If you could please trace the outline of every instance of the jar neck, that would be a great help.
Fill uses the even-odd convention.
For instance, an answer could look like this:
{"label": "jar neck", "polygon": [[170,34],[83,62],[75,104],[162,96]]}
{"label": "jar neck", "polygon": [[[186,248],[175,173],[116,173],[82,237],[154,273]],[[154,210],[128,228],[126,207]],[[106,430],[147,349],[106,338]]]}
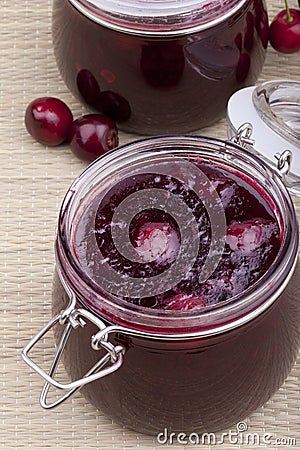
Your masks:
{"label": "jar neck", "polygon": [[[64,200],[60,213],[56,245],[56,251],[58,270],[64,284],[68,286],[83,306],[111,323],[131,329],[133,333],[142,333],[156,337],[183,338],[218,334],[237,327],[253,319],[269,307],[281,295],[292,275],[297,261],[298,243],[298,227],[296,215],[291,199],[277,175],[258,158],[236,145],[206,138],[185,136],[170,136],[143,140],[120,147],[94,162],[72,185]],[[233,170],[249,174],[268,195],[271,207],[275,210],[282,237],[281,247],[275,260],[263,277],[241,294],[221,304],[207,307],[200,312],[186,311],[177,312],[151,309],[132,304],[124,299],[105,295],[77,264],[72,249],[72,231],[80,207],[84,208],[91,200],[95,186],[105,184],[110,176],[115,180],[118,173],[128,167],[130,171],[141,161],[162,160],[172,148],[172,157],[191,158],[200,158],[219,165],[226,165]]]}
{"label": "jar neck", "polygon": [[163,2],[155,0],[109,0],[69,0],[71,4],[83,14],[95,22],[118,31],[145,36],[178,36],[200,31],[216,25],[224,21],[238,13],[243,6],[250,2],[247,0],[214,0],[214,3],[207,0],[167,0]]}

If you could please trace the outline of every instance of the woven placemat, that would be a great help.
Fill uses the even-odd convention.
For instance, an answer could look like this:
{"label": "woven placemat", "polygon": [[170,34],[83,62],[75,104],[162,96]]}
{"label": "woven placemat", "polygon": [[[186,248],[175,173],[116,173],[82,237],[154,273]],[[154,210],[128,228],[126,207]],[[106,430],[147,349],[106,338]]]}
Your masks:
{"label": "woven placemat", "polygon": [[[23,123],[24,110],[29,100],[42,95],[58,96],[69,104],[76,117],[85,111],[67,89],[59,76],[53,54],[51,39],[51,11],[52,5],[50,0],[1,0],[0,17],[0,109],[0,153],[1,163],[0,186],[1,211],[0,218],[1,252],[1,354],[0,369],[1,385],[0,440],[2,448],[9,449],[21,448],[30,449],[62,448],[119,449],[157,449],[163,447],[154,438],[138,434],[123,428],[112,422],[94,409],[79,393],[59,408],[51,411],[43,411],[37,402],[43,381],[22,362],[20,352],[26,342],[51,318],[51,292],[54,263],[53,242],[59,207],[65,193],[72,180],[87,166],[74,157],[67,146],[52,149],[46,148],[35,142],[26,133]],[[300,359],[283,386],[267,404],[246,420],[248,431],[262,436],[265,432],[271,434],[270,443],[259,442],[262,448],[283,448],[274,439],[300,449]],[[264,70],[259,81],[277,78],[300,78],[300,54],[280,55],[269,48]],[[196,446],[198,448],[251,449],[257,446],[231,442],[225,440],[225,444]],[[224,120],[214,126],[202,131],[203,134],[226,138],[226,125]],[[271,18],[283,5],[280,0],[268,0]],[[124,143],[137,137],[121,132],[120,141]],[[41,362],[48,362],[46,351],[40,351]],[[300,201],[294,200],[299,211]]]}

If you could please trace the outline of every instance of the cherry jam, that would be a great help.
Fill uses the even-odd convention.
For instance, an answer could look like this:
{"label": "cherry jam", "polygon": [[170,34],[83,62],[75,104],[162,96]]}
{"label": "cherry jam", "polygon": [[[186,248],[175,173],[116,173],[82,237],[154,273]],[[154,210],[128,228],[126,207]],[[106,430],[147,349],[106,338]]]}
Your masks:
{"label": "cherry jam", "polygon": [[[211,275],[203,281],[199,280],[205,262],[209,256],[209,250],[212,244],[210,219],[204,203],[192,187],[192,177],[186,185],[176,178],[169,175],[146,173],[125,178],[110,188],[103,197],[94,199],[91,206],[86,208],[77,226],[74,248],[78,261],[90,277],[99,280],[100,287],[103,262],[107,263],[112,271],[116,271],[118,275],[118,284],[113,291],[129,302],[142,306],[165,310],[197,310],[225,301],[242,292],[264,275],[275,260],[281,244],[280,231],[275,212],[268,200],[267,195],[256,189],[252,181],[216,166],[203,163],[196,163],[197,168],[206,176],[207,189],[215,190],[221,202],[215,208],[223,207],[226,219],[226,231],[223,250],[216,268]],[[133,195],[138,200],[139,194],[149,193],[155,190],[164,192],[166,197],[174,195],[187,205],[192,214],[196,218],[199,246],[195,260],[179,282],[166,291],[154,296],[133,297],[126,296],[127,284],[133,278],[140,281],[140,288],[153,277],[163,273],[167,274],[164,280],[172,285],[172,273],[168,275],[168,270],[176,260],[181,248],[181,231],[177,221],[181,223],[183,218],[179,215],[176,221],[172,215],[154,205],[156,198],[149,198],[149,204],[145,203],[140,211],[136,212],[136,201],[129,202],[127,211],[131,216],[130,224],[123,220],[115,220],[114,215],[124,200]],[[113,235],[120,234],[122,229],[128,225],[128,239],[121,242],[123,249],[116,246]],[[131,259],[123,255],[125,246],[132,247],[135,258]],[[91,210],[97,210],[94,218]],[[187,242],[185,248],[191,245]]]}
{"label": "cherry jam", "polygon": [[[195,130],[214,123],[224,115],[229,98],[237,89],[254,84],[263,66],[267,41],[262,30],[268,29],[268,18],[262,0],[226,1],[221,3],[217,13],[212,14],[213,2],[189,2],[198,11],[194,13],[192,9],[182,16],[180,29],[176,31],[177,24],[173,24],[164,36],[163,20],[148,33],[144,17],[136,17],[129,31],[118,30],[115,23],[110,26],[111,17],[106,13],[104,19],[100,17],[99,22],[92,16],[97,14],[97,1],[87,2],[83,0],[55,0],[53,8],[53,37],[55,53],[59,70],[69,89],[91,110],[102,113],[117,121],[120,129],[147,135],[185,132]],[[187,23],[192,31],[185,30],[184,26],[189,17],[199,17],[198,7],[202,4],[200,30],[193,32],[193,24]],[[138,5],[132,14],[142,7],[145,17],[150,6],[137,0]],[[173,9],[180,7],[181,2],[174,2]],[[160,5],[164,2],[151,2],[152,8],[155,3]],[[102,2],[109,10],[109,3]],[[236,5],[241,6],[233,11]],[[224,18],[221,12],[225,9]],[[172,9],[168,7],[166,14]]]}

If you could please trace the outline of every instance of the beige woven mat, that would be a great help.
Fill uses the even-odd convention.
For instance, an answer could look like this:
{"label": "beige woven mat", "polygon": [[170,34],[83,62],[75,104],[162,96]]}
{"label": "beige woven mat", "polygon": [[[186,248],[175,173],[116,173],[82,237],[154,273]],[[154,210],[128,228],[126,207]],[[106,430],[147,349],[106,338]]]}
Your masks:
{"label": "beige woven mat", "polygon": [[[29,338],[51,317],[50,306],[52,276],[54,264],[53,241],[59,206],[69,184],[84,168],[85,164],[73,157],[67,146],[48,150],[34,141],[27,135],[23,125],[23,115],[26,104],[36,96],[47,95],[57,96],[68,102],[76,116],[84,111],[77,101],[68,91],[59,77],[53,55],[51,41],[51,0],[0,0],[0,105],[1,109],[0,128],[0,194],[1,204],[0,225],[1,247],[1,355],[0,368],[1,386],[0,397],[1,407],[0,432],[1,446],[6,449],[21,448],[29,449],[60,448],[70,449],[83,447],[94,449],[157,449],[162,447],[154,438],[140,435],[122,428],[101,415],[78,394],[59,408],[49,412],[42,410],[37,402],[42,382],[21,360],[20,351]],[[300,359],[284,385],[268,404],[247,419],[248,432],[260,434],[270,433],[272,445],[260,444],[264,448],[283,448],[274,444],[276,438],[300,450]],[[261,80],[276,78],[300,78],[300,53],[290,56],[278,55],[270,48]],[[205,131],[204,134],[225,138],[225,120]],[[243,448],[252,450],[252,445],[231,443],[227,441],[222,445],[210,447],[229,449]],[[282,7],[280,0],[268,0],[270,17]],[[132,140],[133,136],[121,134],[121,143]],[[47,360],[46,352],[40,351],[41,363]],[[210,448],[206,445],[197,448]]]}

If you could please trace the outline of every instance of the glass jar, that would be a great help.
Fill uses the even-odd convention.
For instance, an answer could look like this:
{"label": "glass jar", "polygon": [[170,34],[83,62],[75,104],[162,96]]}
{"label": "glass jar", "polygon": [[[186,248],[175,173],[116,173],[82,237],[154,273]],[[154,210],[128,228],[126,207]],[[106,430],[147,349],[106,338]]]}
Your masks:
{"label": "glass jar", "polygon": [[205,0],[163,1],[165,2],[134,0],[110,1],[104,0],[55,0],[53,7],[53,35],[54,49],[59,69],[69,89],[91,109],[105,114],[117,121],[120,129],[146,135],[188,132],[212,124],[224,115],[228,99],[236,90],[254,83],[262,69],[268,40],[268,18],[263,0],[216,0],[212,2]]}
{"label": "glass jar", "polygon": [[[100,158],[87,168],[71,186],[63,202],[59,218],[56,245],[57,270],[53,292],[53,318],[24,349],[23,357],[46,381],[41,397],[42,407],[49,408],[56,406],[80,388],[89,401],[115,421],[137,431],[150,434],[189,432],[202,433],[225,429],[243,419],[267,401],[286,379],[296,358],[299,345],[300,319],[298,247],[298,224],[293,204],[278,174],[255,155],[231,142],[191,136],[167,136],[142,140],[122,146]],[[254,206],[247,197],[238,197],[235,190],[228,199],[232,184],[225,178],[221,184],[227,191],[224,202],[237,201],[224,212],[215,193],[221,181],[214,174],[217,169],[243,184],[274,217],[279,230],[280,244],[260,276],[234,295],[218,303],[191,305],[184,303],[180,310],[171,298],[173,309],[159,307],[151,301],[173,288],[168,283],[179,286],[181,277],[189,271],[179,269],[163,279],[132,276],[121,277],[110,265],[112,253],[106,254],[108,238],[102,222],[113,212],[114,221],[107,222],[116,247],[124,255],[133,218],[141,211],[157,208],[179,221],[187,219],[189,226],[180,224],[180,251],[175,257],[183,259],[183,265],[193,263],[194,247],[205,245],[205,239],[198,241],[196,234],[184,235],[193,229],[193,221],[185,207],[196,192],[208,213],[210,226],[210,244],[197,283],[207,282],[220,265],[229,245],[237,248],[241,245],[242,258],[236,265],[244,267],[244,278],[253,269],[246,265],[245,255],[253,250],[262,232],[247,235],[248,249],[245,254],[238,233],[228,242],[228,230],[237,211],[244,211],[249,220],[262,206]],[[54,327],[59,349],[49,373],[43,370],[28,356],[33,347]],[[61,356],[72,382],[63,385],[56,380],[55,372]],[[50,385],[66,390],[66,394],[51,404],[46,401]],[[189,187],[189,195],[178,198],[174,185],[179,180]],[[147,181],[143,188],[127,190],[127,179]],[[167,199],[161,183],[166,175],[170,181]],[[227,265],[218,281],[224,283],[231,269]],[[197,170],[199,164],[211,172],[209,184],[202,170]],[[196,301],[189,293],[185,299]],[[138,297],[146,301],[128,301]],[[118,214],[120,204],[124,215]],[[117,198],[119,206],[112,204]],[[241,275],[234,279],[241,281]]]}

